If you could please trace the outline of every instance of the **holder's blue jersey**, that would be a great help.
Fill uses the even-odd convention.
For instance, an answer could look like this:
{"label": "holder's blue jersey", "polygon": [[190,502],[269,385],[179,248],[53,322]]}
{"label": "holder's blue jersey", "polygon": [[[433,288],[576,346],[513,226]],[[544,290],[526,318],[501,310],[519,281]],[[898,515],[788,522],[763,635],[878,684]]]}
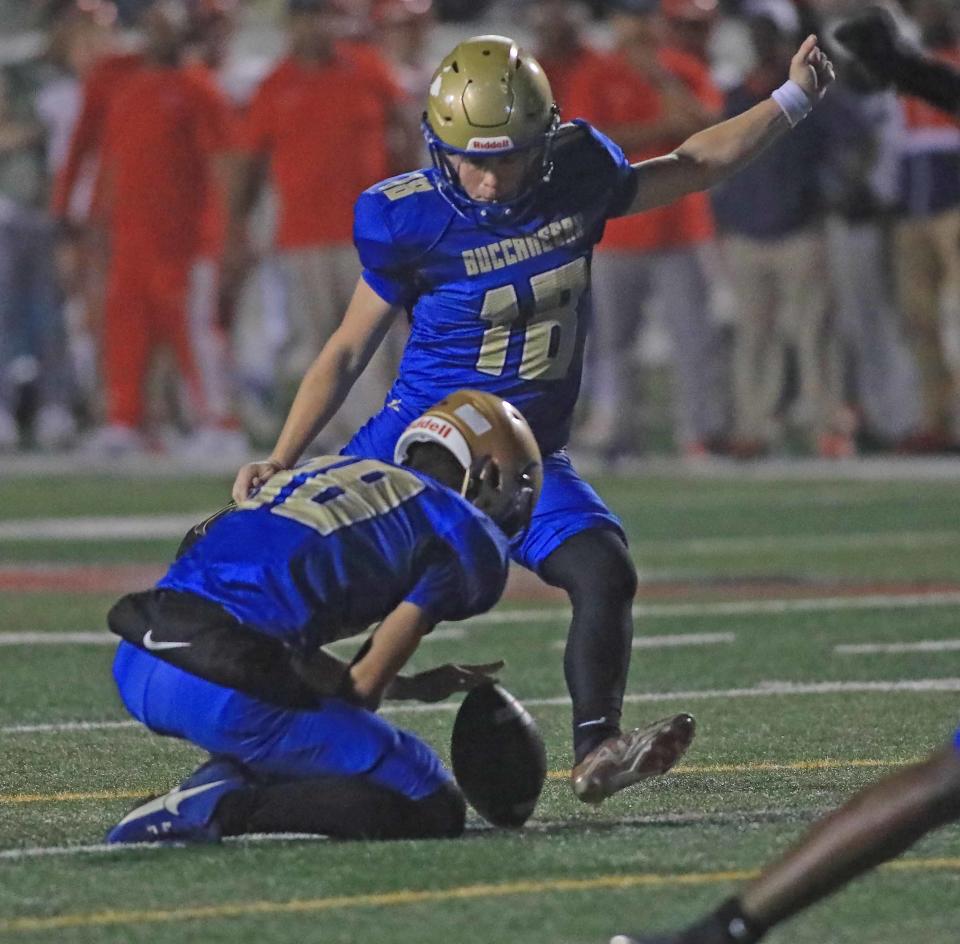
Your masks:
{"label": "holder's blue jersey", "polygon": [[508,541],[495,524],[456,493],[423,474],[383,462],[341,457],[321,457],[272,477],[257,493],[211,525],[207,533],[173,564],[158,586],[198,594],[221,605],[241,622],[306,651],[359,632],[382,619],[404,600],[417,604],[438,620],[460,620],[490,609],[502,594],[508,570]]}
{"label": "holder's blue jersey", "polygon": [[395,383],[386,402],[408,422],[448,394],[462,388],[485,390],[508,400],[524,413],[545,455],[565,445],[580,384],[588,302],[589,266],[593,248],[601,238],[607,219],[623,211],[632,199],[633,180],[628,159],[617,145],[583,121],[562,127],[555,146],[553,172],[549,182],[540,186],[532,212],[518,224],[481,225],[459,214],[437,189],[438,172],[432,168],[388,180],[363,193],[355,206],[354,236],[368,285],[387,302],[406,307],[411,317],[411,332]]}

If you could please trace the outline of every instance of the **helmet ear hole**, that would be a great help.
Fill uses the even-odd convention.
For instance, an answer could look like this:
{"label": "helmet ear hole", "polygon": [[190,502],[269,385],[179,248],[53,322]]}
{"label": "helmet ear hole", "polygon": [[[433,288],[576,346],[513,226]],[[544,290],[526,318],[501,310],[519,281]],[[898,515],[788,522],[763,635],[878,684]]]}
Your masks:
{"label": "helmet ear hole", "polygon": [[499,491],[501,487],[501,474],[499,466],[492,458],[487,457],[484,470],[484,479],[486,483],[492,490]]}

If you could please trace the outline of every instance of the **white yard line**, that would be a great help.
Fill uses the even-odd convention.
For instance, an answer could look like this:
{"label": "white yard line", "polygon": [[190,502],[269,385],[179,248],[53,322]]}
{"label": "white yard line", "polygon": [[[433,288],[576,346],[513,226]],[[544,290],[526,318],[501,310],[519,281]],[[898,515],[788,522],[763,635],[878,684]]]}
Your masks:
{"label": "white yard line", "polygon": [[[119,641],[118,637],[106,631],[81,632],[31,632],[0,632],[0,647],[27,646],[115,646]],[[422,642],[437,642],[461,640],[467,636],[466,629],[459,627],[449,627],[435,630],[423,638]],[[365,637],[359,636],[354,638],[340,640],[330,645],[332,649],[357,649]]]}
{"label": "white yard line", "polygon": [[[820,695],[846,693],[883,693],[960,692],[960,678],[885,681],[823,682],[801,683],[778,681],[762,681],[752,688],[694,690],[627,694],[624,703],[644,703],[668,701],[695,701],[715,699],[736,699],[779,696]],[[383,714],[428,713],[440,711],[452,712],[458,709],[457,703],[441,703],[434,705],[412,705],[392,706],[383,710]],[[531,708],[542,707],[561,707],[570,705],[569,695],[549,698],[522,699],[524,705]]]}
{"label": "white yard line", "polygon": [[[126,850],[161,850],[172,846],[159,843],[112,844],[100,843],[101,844],[30,847],[0,850],[0,861],[14,861],[33,858],[89,854],[122,853]],[[253,834],[237,837],[225,837],[223,841],[229,844],[254,844],[268,842],[329,842],[328,836],[298,833],[278,834]]]}
{"label": "white yard line", "polygon": [[[923,607],[960,606],[960,591],[908,594],[874,594],[863,596],[848,596],[726,601],[680,604],[661,604],[639,603],[633,606],[632,613],[635,618],[707,617],[732,615],[743,616],[758,614],[782,614],[812,612]],[[570,609],[561,605],[549,608],[527,609],[500,609],[469,619],[462,624],[467,627],[497,625],[513,623],[544,623],[569,621]]]}
{"label": "white yard line", "polygon": [[172,514],[160,515],[14,519],[0,522],[0,540],[9,542],[39,540],[121,540],[128,541],[163,539],[179,539],[204,516],[202,512],[190,514]]}
{"label": "white yard line", "polygon": [[[728,601],[682,604],[635,604],[632,610],[634,618],[685,618],[764,615],[784,615],[797,613],[960,606],[960,592],[936,592],[925,594],[878,594],[862,596],[789,599]],[[470,629],[518,623],[525,624],[566,623],[570,617],[570,609],[562,605],[535,609],[499,609],[467,620],[456,626],[439,628],[424,639],[438,641],[460,640],[466,638]],[[25,632],[0,632],[0,646],[39,645],[109,645],[116,639],[107,632]],[[668,636],[644,636],[635,641],[636,648],[676,645],[693,645],[734,641],[727,632]],[[342,640],[338,645],[355,645],[358,640]],[[699,639],[703,642],[668,642],[686,639]]]}
{"label": "white yard line", "polygon": [[[783,615],[797,613],[960,606],[960,592],[937,592],[914,594],[876,594],[864,596],[732,601],[680,604],[634,604],[632,611],[636,619],[662,618],[685,618],[762,615]],[[518,623],[525,624],[566,623],[570,618],[570,608],[561,605],[534,609],[502,608],[467,620],[456,626],[438,629],[424,638],[438,641],[464,639],[469,629]],[[114,637],[106,633],[69,632],[59,633],[14,632],[0,634],[0,646],[31,645],[105,645]]]}
{"label": "white yard line", "polygon": [[[631,704],[671,701],[690,701],[837,694],[947,693],[960,692],[960,678],[884,681],[845,681],[809,682],[763,681],[751,688],[691,690],[626,694],[624,701]],[[63,733],[131,728],[140,726],[134,721],[75,722],[67,722],[0,726],[0,735]],[[436,704],[388,705],[380,713],[387,716],[402,714],[449,713],[458,711],[459,702],[445,702]],[[565,707],[571,703],[568,695],[554,697],[523,699],[524,705],[530,708],[551,707]]]}
{"label": "white yard line", "polygon": [[715,633],[694,633],[686,634],[641,636],[634,639],[632,645],[632,649],[653,649],[703,646],[732,643],[736,642],[736,634],[731,632],[717,632]]}
{"label": "white yard line", "polygon": [[863,644],[844,644],[835,646],[834,651],[839,654],[882,654],[955,652],[960,651],[960,639],[953,639],[949,640],[933,640],[908,643],[882,644],[877,643]]}
{"label": "white yard line", "polygon": [[942,531],[917,531],[838,533],[818,535],[760,535],[753,537],[733,537],[645,540],[631,542],[631,549],[641,557],[647,554],[668,552],[714,555],[760,551],[776,552],[786,550],[855,549],[891,548],[917,549],[947,547],[960,544],[960,530]]}
{"label": "white yard line", "polygon": [[[627,827],[643,826],[740,823],[758,821],[776,821],[786,817],[799,820],[812,819],[828,811],[826,807],[797,809],[779,808],[756,810],[654,814],[622,817],[615,824]],[[131,850],[161,850],[172,846],[154,843],[121,844],[113,845],[103,843],[97,844],[29,847],[0,850],[0,861],[16,861],[39,858],[113,853],[124,854]],[[328,836],[300,833],[266,833],[224,838],[223,843],[241,845],[269,843],[308,842],[329,842]],[[534,819],[526,824],[525,832],[549,832],[556,829],[575,828],[575,824],[566,822],[540,821]],[[493,832],[494,828],[478,819],[467,823],[467,834]]]}
{"label": "white yard line", "polygon": [[104,631],[97,632],[6,632],[0,633],[0,647],[21,646],[61,646],[66,645],[89,646],[115,646],[119,641],[117,636]]}
{"label": "white yard line", "polygon": [[[752,537],[733,537],[644,540],[633,543],[634,550],[641,554],[670,552],[709,555],[751,552],[757,550],[810,550],[834,548],[848,549],[949,547],[960,544],[960,530],[916,531],[839,533],[816,535],[763,535]],[[38,540],[85,541],[117,540],[126,541],[180,539],[203,515],[203,511],[187,514],[157,514],[153,515],[58,517],[0,521],[0,541],[12,542]]]}
{"label": "white yard line", "polygon": [[0,727],[0,735],[5,734],[15,735],[20,734],[67,733],[108,730],[113,730],[142,727],[139,722],[132,720],[123,720],[121,721],[79,721],[54,723],[18,724]]}
{"label": "white yard line", "polygon": [[[697,633],[666,635],[647,635],[638,637],[633,640],[632,648],[636,650],[645,650],[705,646],[732,643],[736,641],[736,634],[731,632],[719,632],[715,633]],[[565,640],[558,640],[553,645],[553,649],[564,649],[566,645]]]}
{"label": "white yard line", "polygon": [[[960,478],[960,465],[954,457],[903,457],[877,456],[840,461],[803,458],[777,458],[747,463],[722,459],[694,464],[667,457],[645,457],[634,462],[623,462],[618,465],[618,477],[665,478],[690,480],[847,482],[954,481]],[[66,464],[60,456],[33,454],[5,456],[0,460],[0,476],[25,476],[48,475],[58,479],[95,474],[106,477],[168,478],[233,477],[237,467],[236,460],[213,455],[188,461],[181,458],[147,453],[111,459],[76,451]],[[593,474],[598,464],[586,454],[578,454],[575,439],[572,447],[573,457],[581,472]]]}

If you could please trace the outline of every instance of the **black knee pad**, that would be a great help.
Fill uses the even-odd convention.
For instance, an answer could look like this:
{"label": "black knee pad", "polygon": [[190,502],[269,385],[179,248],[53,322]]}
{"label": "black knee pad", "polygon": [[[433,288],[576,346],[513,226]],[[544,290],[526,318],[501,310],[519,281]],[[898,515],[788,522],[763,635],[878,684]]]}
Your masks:
{"label": "black knee pad", "polygon": [[426,830],[425,837],[442,838],[456,838],[462,835],[465,829],[466,801],[458,786],[452,780],[446,782],[442,787],[428,797],[416,802],[422,814]]}
{"label": "black knee pad", "polygon": [[613,530],[595,528],[575,535],[569,539],[548,558],[542,569],[542,576],[549,582],[565,589],[574,600],[580,599],[631,601],[636,594],[638,582],[637,572],[624,539]]}

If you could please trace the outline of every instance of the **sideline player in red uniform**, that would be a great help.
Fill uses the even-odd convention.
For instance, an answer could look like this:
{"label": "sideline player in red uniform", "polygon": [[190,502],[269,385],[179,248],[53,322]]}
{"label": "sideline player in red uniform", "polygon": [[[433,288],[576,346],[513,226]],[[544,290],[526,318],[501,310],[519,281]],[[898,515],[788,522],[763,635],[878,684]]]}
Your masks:
{"label": "sideline player in red uniform", "polygon": [[[276,398],[282,403],[337,326],[361,271],[352,244],[353,205],[358,193],[385,176],[407,168],[398,166],[395,131],[402,130],[402,93],[391,77],[389,67],[373,46],[338,38],[344,30],[340,4],[332,0],[287,0],[290,50],[259,87],[240,130],[237,180],[228,236],[226,290],[232,293],[249,266],[243,230],[269,175],[278,197],[277,262],[283,286],[286,338],[278,354]],[[350,416],[342,417],[326,439],[327,448],[339,448],[359,422],[380,406],[397,360],[382,350],[368,367]]]}
{"label": "sideline player in red uniform", "polygon": [[117,454],[137,447],[144,410],[143,386],[152,355],[162,344],[171,347],[202,424],[207,411],[185,315],[190,270],[201,249],[205,208],[211,188],[219,186],[226,192],[226,160],[231,141],[229,112],[220,94],[202,74],[182,63],[190,28],[188,5],[182,0],[158,0],[143,16],[146,44],[141,65],[130,73],[110,101],[103,127],[102,186],[109,212],[112,248],[104,327],[104,360],[108,424],[92,441],[97,450]]}

